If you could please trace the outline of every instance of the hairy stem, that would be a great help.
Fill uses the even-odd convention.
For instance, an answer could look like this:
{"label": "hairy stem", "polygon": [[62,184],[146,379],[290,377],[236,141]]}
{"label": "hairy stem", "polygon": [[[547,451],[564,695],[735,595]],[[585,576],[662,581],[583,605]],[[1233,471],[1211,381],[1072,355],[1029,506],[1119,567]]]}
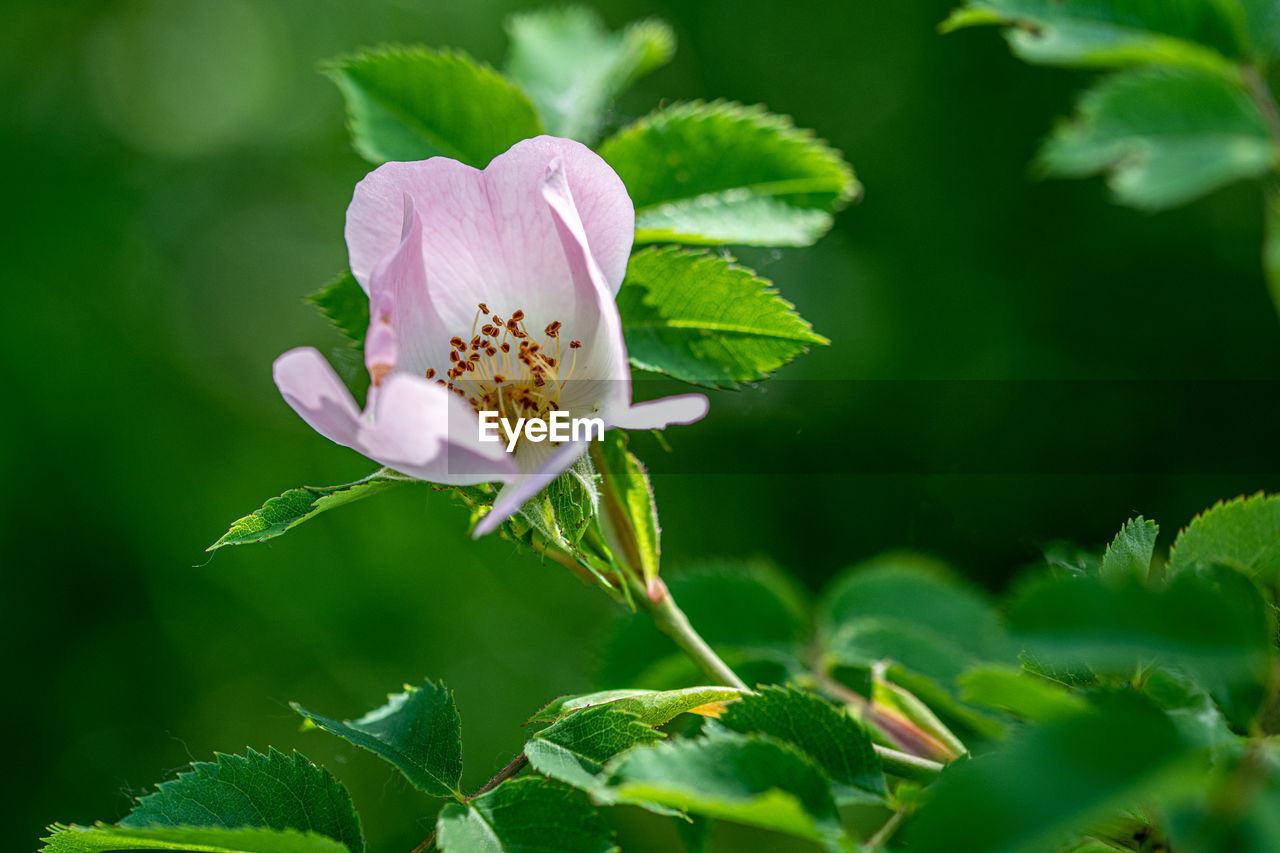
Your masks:
{"label": "hairy stem", "polygon": [[745,682],[722,660],[693,627],[684,613],[669,594],[663,595],[660,601],[654,602],[641,590],[636,597],[644,606],[658,628],[672,638],[686,655],[706,673],[720,684],[745,690],[749,689]]}

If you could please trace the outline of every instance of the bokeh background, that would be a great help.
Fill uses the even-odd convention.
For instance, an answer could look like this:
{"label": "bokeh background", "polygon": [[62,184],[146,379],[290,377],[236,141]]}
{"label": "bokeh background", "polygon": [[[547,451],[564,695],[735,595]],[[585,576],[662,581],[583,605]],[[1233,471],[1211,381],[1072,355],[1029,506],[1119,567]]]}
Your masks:
{"label": "bokeh background", "polygon": [[[474,789],[520,747],[520,723],[548,697],[591,689],[596,647],[615,613],[605,597],[499,541],[463,541],[464,513],[427,489],[402,489],[325,516],[270,544],[204,554],[228,523],[289,486],[354,480],[369,463],[313,434],[282,403],[270,382],[270,360],[292,345],[339,346],[336,334],[301,299],[345,266],[342,221],[352,187],[369,167],[350,150],[339,92],[314,70],[319,59],[384,40],[456,46],[498,65],[505,54],[504,16],[524,2],[387,0],[110,0],[90,3],[8,3],[0,36],[1,146],[5,167],[3,368],[9,387],[0,443],[4,773],[0,848],[31,850],[47,822],[120,818],[131,795],[192,759],[254,747],[298,748],[335,771],[354,791],[373,851],[407,851],[429,831],[435,809],[374,758],[317,733],[300,733],[289,699],[340,717],[360,714],[402,683],[442,677],[454,688],[464,722],[465,787]],[[618,105],[615,124],[640,116],[661,100],[725,97],[790,114],[846,152],[866,187],[865,199],[839,216],[836,229],[814,249],[744,253],[833,343],[793,364],[764,389],[716,393],[706,422],[670,435],[676,454],[657,465],[667,567],[712,556],[768,556],[815,589],[838,569],[890,547],[929,550],[994,590],[1056,539],[1100,547],[1131,513],[1164,521],[1166,536],[1215,499],[1280,486],[1274,464],[1217,460],[1205,426],[1228,446],[1272,386],[1257,384],[1197,408],[1185,382],[1280,379],[1280,329],[1259,270],[1260,204],[1255,187],[1236,187],[1157,218],[1110,206],[1103,182],[1036,182],[1027,167],[1052,120],[1066,114],[1088,75],[1019,64],[993,31],[936,34],[949,2],[622,1],[597,4],[610,26],[651,14],[669,20],[681,39],[675,62],[638,84]],[[669,825],[639,814],[621,819],[627,849],[673,849]],[[1105,464],[1054,458],[1054,439],[1081,433]],[[951,389],[904,411],[894,396],[927,387]],[[1004,405],[985,411],[977,387],[1008,389]],[[729,831],[719,849],[747,849]]]}

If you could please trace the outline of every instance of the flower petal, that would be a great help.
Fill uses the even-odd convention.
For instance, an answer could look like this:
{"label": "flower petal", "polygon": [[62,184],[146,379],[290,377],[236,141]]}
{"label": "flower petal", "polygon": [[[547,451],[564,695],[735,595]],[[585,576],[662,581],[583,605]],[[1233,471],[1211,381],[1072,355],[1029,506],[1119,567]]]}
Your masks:
{"label": "flower petal", "polygon": [[632,405],[606,419],[609,427],[638,430],[661,429],[673,424],[689,424],[702,419],[708,413],[709,401],[705,395],[695,393],[668,397]]}
{"label": "flower petal", "polygon": [[572,465],[587,450],[589,442],[568,442],[558,448],[542,462],[537,470],[508,481],[499,492],[492,508],[478,523],[472,534],[475,539],[491,532],[518,511],[521,507]]}
{"label": "flower petal", "polygon": [[352,448],[356,446],[359,427],[360,413],[352,396],[326,359],[315,348],[301,347],[289,351],[278,357],[273,365],[273,378],[284,399],[312,428],[335,443]]}
{"label": "flower petal", "polygon": [[409,195],[401,194],[401,236],[394,250],[378,262],[369,278],[371,313],[371,333],[366,343],[366,361],[382,354],[368,352],[369,345],[375,342],[372,333],[380,320],[389,325],[398,345],[397,357],[391,363],[411,373],[422,375],[431,364],[431,346],[446,340],[445,327],[430,301],[422,250],[423,232],[421,220]]}

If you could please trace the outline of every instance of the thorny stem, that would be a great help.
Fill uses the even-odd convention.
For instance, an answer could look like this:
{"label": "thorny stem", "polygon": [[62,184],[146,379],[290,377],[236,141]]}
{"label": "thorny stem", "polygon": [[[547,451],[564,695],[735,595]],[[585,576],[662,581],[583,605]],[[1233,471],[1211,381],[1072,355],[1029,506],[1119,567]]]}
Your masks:
{"label": "thorny stem", "polygon": [[[472,795],[460,798],[460,802],[467,803],[488,792],[516,774],[529,762],[526,756],[522,751]],[[433,830],[411,853],[424,853],[432,847],[436,838],[437,830]]]}

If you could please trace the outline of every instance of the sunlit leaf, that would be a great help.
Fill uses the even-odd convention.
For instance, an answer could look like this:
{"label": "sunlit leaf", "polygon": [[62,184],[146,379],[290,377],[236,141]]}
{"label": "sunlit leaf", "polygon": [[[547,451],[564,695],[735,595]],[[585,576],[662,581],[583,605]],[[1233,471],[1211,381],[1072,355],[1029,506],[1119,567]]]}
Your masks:
{"label": "sunlit leaf", "polygon": [[448,803],[441,811],[437,821],[437,843],[442,853],[558,853],[612,853],[617,850],[612,831],[601,819],[585,794],[559,782],[539,777],[526,777],[508,780],[466,804]]}

